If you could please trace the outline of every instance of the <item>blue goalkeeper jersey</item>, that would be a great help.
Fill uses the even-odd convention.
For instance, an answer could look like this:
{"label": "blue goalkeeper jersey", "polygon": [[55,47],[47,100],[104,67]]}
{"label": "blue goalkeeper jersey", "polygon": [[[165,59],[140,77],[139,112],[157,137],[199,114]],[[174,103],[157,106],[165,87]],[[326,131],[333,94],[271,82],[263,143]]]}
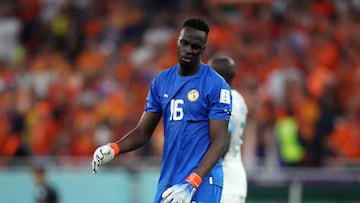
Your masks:
{"label": "blue goalkeeper jersey", "polygon": [[[193,76],[180,76],[178,72],[179,64],[175,65],[166,70],[162,71],[152,82],[146,101],[145,112],[161,112],[163,117],[164,127],[164,140],[162,162],[161,170],[158,185],[158,190],[183,182],[189,174],[196,169],[210,145],[209,128],[209,119],[222,120],[229,120],[231,115],[231,93],[230,88],[226,81],[211,68],[208,65],[201,63],[200,69]],[[222,186],[223,182],[223,174],[221,160],[219,160],[215,166],[206,177],[211,177],[213,183]]]}

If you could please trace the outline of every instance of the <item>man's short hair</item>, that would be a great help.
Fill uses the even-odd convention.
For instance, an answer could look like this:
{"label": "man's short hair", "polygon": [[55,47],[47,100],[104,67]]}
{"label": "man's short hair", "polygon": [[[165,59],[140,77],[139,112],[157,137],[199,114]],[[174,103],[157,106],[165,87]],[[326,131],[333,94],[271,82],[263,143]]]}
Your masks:
{"label": "man's short hair", "polygon": [[208,34],[210,30],[210,29],[207,23],[204,21],[200,19],[199,19],[191,18],[193,19],[189,19],[184,22],[183,27],[183,28],[188,26],[198,30],[203,31],[208,35]]}

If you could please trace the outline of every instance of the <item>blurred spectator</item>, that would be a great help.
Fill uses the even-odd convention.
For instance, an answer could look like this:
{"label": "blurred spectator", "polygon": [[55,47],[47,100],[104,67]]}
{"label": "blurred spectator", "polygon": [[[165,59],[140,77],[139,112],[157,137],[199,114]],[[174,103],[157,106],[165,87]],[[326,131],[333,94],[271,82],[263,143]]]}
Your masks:
{"label": "blurred spectator", "polygon": [[20,21],[16,16],[14,11],[15,11],[13,4],[9,1],[1,1],[0,4],[0,31],[1,29],[0,36],[0,60],[8,62],[12,62],[17,59],[16,58],[16,51],[18,50],[19,42],[19,37],[22,26]]}
{"label": "blurred spectator", "polygon": [[44,168],[40,166],[35,166],[37,167],[34,167],[32,172],[34,181],[36,185],[35,192],[35,197],[36,203],[57,203],[59,202],[58,191],[51,185],[49,184],[47,179],[46,174],[45,168]]}
{"label": "blurred spectator", "polygon": [[[341,163],[359,164],[357,125],[360,115],[359,100],[360,32],[359,21],[360,7],[357,1],[325,0],[307,1],[279,0],[233,1],[229,0],[165,1],[159,0],[154,2],[161,4],[163,8],[143,0],[133,2],[109,0],[100,1],[38,0],[0,1],[0,4],[0,137],[0,156],[4,157],[5,162],[0,162],[2,166],[13,164],[18,157],[31,157],[46,156],[55,161],[63,156],[86,157],[91,155],[94,147],[115,139],[136,122],[141,114],[148,85],[156,73],[176,61],[176,29],[183,18],[198,16],[208,20],[212,30],[204,57],[220,53],[229,54],[241,68],[242,74],[236,74],[233,83],[242,93],[249,106],[249,119],[245,137],[244,156],[245,167],[256,167],[305,166],[325,167],[329,165],[347,166]],[[162,133],[160,126],[150,145],[130,155],[140,159],[161,155]],[[344,140],[354,140],[345,146],[340,144]]]}

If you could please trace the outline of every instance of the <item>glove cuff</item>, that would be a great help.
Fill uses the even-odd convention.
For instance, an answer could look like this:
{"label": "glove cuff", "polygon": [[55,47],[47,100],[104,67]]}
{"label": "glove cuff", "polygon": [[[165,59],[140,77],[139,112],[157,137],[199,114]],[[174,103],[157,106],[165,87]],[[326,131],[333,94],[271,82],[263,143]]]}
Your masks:
{"label": "glove cuff", "polygon": [[114,155],[118,155],[120,153],[120,149],[118,145],[119,144],[113,143],[108,143],[108,144],[114,151]]}
{"label": "glove cuff", "polygon": [[186,181],[193,185],[196,188],[198,188],[202,182],[202,178],[197,174],[195,173],[191,173],[186,179]]}

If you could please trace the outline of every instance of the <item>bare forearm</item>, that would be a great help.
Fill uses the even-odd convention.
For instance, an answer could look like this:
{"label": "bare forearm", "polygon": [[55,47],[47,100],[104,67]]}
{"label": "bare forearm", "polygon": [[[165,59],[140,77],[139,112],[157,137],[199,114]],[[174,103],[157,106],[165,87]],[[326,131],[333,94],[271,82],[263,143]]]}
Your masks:
{"label": "bare forearm", "polygon": [[144,112],[137,125],[134,129],[128,132],[124,137],[117,141],[116,140],[116,144],[118,144],[120,151],[120,153],[124,153],[135,150],[142,146],[149,141],[155,128],[159,121],[161,117],[161,113],[154,113]]}
{"label": "bare forearm", "polygon": [[230,141],[230,136],[229,136],[227,131],[228,121],[222,120],[210,120],[209,132],[210,134],[210,143],[211,143],[209,148],[202,159],[198,167],[195,171],[198,175],[202,177],[206,176],[209,172],[215,165],[223,156],[226,152],[228,148]]}
{"label": "bare forearm", "polygon": [[202,159],[198,167],[195,171],[200,177],[202,177],[206,176],[209,172],[215,165],[218,161],[218,160],[222,158],[222,156],[226,150],[227,149],[225,140],[218,140],[220,141],[212,142],[208,150]]}
{"label": "bare forearm", "polygon": [[136,128],[135,128],[125,135],[124,137],[114,143],[117,143],[120,149],[120,153],[124,153],[129,152],[135,150],[139,148],[145,144],[150,140],[151,134],[146,134],[140,130]]}

